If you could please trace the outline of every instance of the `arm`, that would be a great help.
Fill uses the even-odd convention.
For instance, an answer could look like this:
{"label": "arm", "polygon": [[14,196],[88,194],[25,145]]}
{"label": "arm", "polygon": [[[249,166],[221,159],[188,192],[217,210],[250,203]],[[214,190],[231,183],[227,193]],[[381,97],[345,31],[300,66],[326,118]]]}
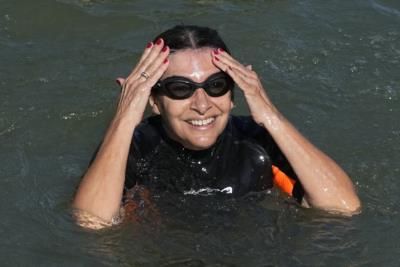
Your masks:
{"label": "arm", "polygon": [[350,214],[356,212],[360,207],[360,202],[355,192],[352,182],[346,173],[329,157],[313,145],[300,133],[295,128],[276,108],[269,99],[256,73],[249,67],[245,67],[225,52],[219,50],[213,51],[213,61],[215,65],[229,74],[234,80],[243,92],[251,114],[254,120],[265,128],[269,132],[284,154],[290,163],[298,177],[305,191],[305,200],[311,206],[331,211],[335,211]]}
{"label": "arm", "polygon": [[[161,39],[155,44],[149,43],[136,67],[126,79],[117,79],[122,88],[121,94],[116,113],[106,133],[95,159],[83,177],[73,201],[73,207],[87,214],[90,214],[106,222],[111,222],[114,216],[119,213],[120,203],[122,198],[126,167],[129,150],[135,128],[140,122],[142,118],[153,86],[167,69],[168,63],[167,57],[169,53],[168,47],[163,48],[163,42]],[[140,74],[145,71],[149,75],[148,79]]]}

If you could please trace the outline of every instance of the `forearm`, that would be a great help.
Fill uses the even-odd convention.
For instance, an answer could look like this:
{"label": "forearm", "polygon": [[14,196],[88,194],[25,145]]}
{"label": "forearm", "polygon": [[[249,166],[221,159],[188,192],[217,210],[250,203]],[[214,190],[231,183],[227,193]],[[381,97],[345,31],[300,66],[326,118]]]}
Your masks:
{"label": "forearm", "polygon": [[164,46],[164,41],[159,38],[156,44],[148,43],[138,63],[126,79],[118,77],[117,81],[121,87],[121,92],[116,114],[107,132],[95,159],[85,174],[77,191],[73,204],[75,208],[85,211],[109,222],[118,213],[122,196],[127,162],[130,146],[134,130],[141,120],[150,96],[151,90],[154,85],[161,77],[168,67],[169,62],[168,60],[169,50],[168,46]]}
{"label": "forearm", "polygon": [[273,106],[269,105],[265,110],[262,123],[269,132],[287,158],[298,177],[305,191],[305,197],[308,203],[312,206],[333,211],[346,212],[353,212],[359,209],[360,202],[354,190],[353,184],[347,174],[329,157],[312,144],[291,125]]}
{"label": "forearm", "polygon": [[75,196],[73,206],[78,209],[86,211],[107,221],[109,221],[118,213],[122,196],[125,177],[125,173],[129,149],[135,125],[133,122],[122,117],[116,116],[109,127],[95,159],[83,177]]}
{"label": "forearm", "polygon": [[345,172],[330,158],[314,146],[295,129],[279,112],[274,106],[268,97],[258,76],[250,66],[245,67],[225,52],[221,50],[214,50],[213,55],[213,63],[222,70],[228,73],[234,80],[243,92],[251,114],[255,121],[266,128],[287,158],[293,168],[305,190],[306,198],[310,205],[324,209],[333,210],[344,212],[354,212],[359,208],[360,204],[359,200],[355,192],[351,181]]}

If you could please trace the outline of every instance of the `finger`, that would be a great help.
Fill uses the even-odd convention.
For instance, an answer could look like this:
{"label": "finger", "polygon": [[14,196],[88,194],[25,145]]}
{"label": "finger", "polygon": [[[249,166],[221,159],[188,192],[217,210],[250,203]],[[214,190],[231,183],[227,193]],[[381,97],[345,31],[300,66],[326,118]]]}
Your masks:
{"label": "finger", "polygon": [[219,56],[215,56],[214,54],[213,60],[214,64],[223,71],[229,74],[233,74],[232,78],[235,80],[236,76],[238,79],[239,77],[243,80],[248,77],[244,75],[238,70],[239,69],[233,68],[225,62],[221,60]]}
{"label": "finger", "polygon": [[153,46],[154,48],[154,44],[153,42],[149,42],[146,46],[141,56],[141,57],[135,67],[132,69],[131,74],[135,72],[137,72],[138,67],[148,56],[152,50]]}
{"label": "finger", "polygon": [[251,94],[255,93],[260,86],[259,81],[258,79],[252,79],[244,75],[239,70],[235,68],[231,68],[223,62],[219,60],[220,61],[216,60],[215,61],[216,66],[220,68],[230,75],[234,81],[238,86],[241,90],[247,94]]}
{"label": "finger", "polygon": [[[168,46],[164,46],[156,57],[147,65],[145,70],[144,71],[140,73],[140,77],[136,79],[141,83],[142,83],[146,82],[149,78],[153,76],[155,71],[164,63],[166,63],[168,59],[167,58],[169,54],[170,51]],[[145,83],[148,86],[153,87],[160,77],[158,77],[158,79],[151,84]],[[148,56],[151,57],[151,56],[152,55]]]}
{"label": "finger", "polygon": [[238,70],[230,68],[229,69],[228,67],[227,72],[232,78],[238,86],[239,88],[243,90],[249,87],[249,84],[247,80]]}
{"label": "finger", "polygon": [[[232,78],[241,90],[248,93],[260,91],[262,97],[266,102],[271,103],[265,91],[262,86],[261,82],[255,72],[251,70],[253,66],[248,65],[244,68],[251,72],[251,77],[244,75],[240,68],[233,68],[227,64],[230,62],[224,61],[221,55],[217,56],[213,52],[213,61],[216,66],[225,72],[227,72]],[[263,90],[257,90],[257,88],[261,88]],[[230,54],[224,53],[228,56]],[[251,89],[256,89],[255,91]]]}
{"label": "finger", "polygon": [[146,62],[151,58],[152,54],[158,54],[161,49],[162,49],[163,45],[163,41],[162,39],[158,39],[155,43],[149,42],[146,47],[140,59],[137,64],[128,76],[127,79],[136,78],[138,78],[140,74],[144,71],[146,66]]}
{"label": "finger", "polygon": [[218,56],[220,60],[232,68],[234,68],[240,71],[243,75],[253,78],[257,78],[255,74],[251,69],[247,68],[231,56],[227,53],[220,49],[216,50],[214,50],[213,54],[214,56]]}
{"label": "finger", "polygon": [[156,68],[150,77],[144,82],[143,82],[142,86],[147,87],[151,89],[159,80],[166,70],[168,68],[169,62],[168,58],[165,58],[163,62],[158,66],[157,70]]}
{"label": "finger", "polygon": [[253,71],[249,69],[234,59],[230,57],[226,56],[227,54],[225,53],[226,55],[220,55],[220,58],[222,62],[223,62],[232,68],[234,68],[241,72],[244,76],[251,77],[253,77],[252,72]]}
{"label": "finger", "polygon": [[239,68],[244,67],[240,62],[235,59],[230,55],[223,50],[219,48],[213,51],[213,55],[216,56],[217,56],[227,64],[231,65],[233,67]]}
{"label": "finger", "polygon": [[145,50],[144,50],[140,59],[139,58],[139,63],[145,60],[152,50],[153,46],[154,48],[154,44],[153,42],[149,42],[146,46]]}
{"label": "finger", "polygon": [[170,51],[168,46],[165,46],[162,51],[159,55],[147,68],[146,72],[149,73],[150,76],[154,75],[154,73],[161,65],[165,63],[166,60],[168,60],[168,58]]}
{"label": "finger", "polygon": [[[125,80],[123,84],[122,84],[125,89],[126,87],[128,91],[130,87],[131,88],[140,87],[143,89],[143,86],[152,87],[153,87],[160,77],[157,77],[157,80],[152,83],[154,84],[148,84],[147,82],[148,80],[152,80],[154,79],[149,79],[154,76],[155,71],[164,63],[164,64],[168,62],[169,49],[166,45],[159,54],[145,71],[133,73]],[[119,81],[122,82],[122,80]]]}
{"label": "finger", "polygon": [[149,65],[153,63],[154,60],[158,57],[160,53],[166,52],[167,49],[168,51],[168,47],[166,46],[164,46],[164,42],[163,39],[159,38],[152,48],[150,52],[144,60],[138,64],[137,73],[135,74],[139,74],[145,71],[147,72],[147,69]]}
{"label": "finger", "polygon": [[263,100],[267,103],[271,103],[265,91],[260,84],[254,82],[254,80],[246,78],[237,70],[235,69],[228,69],[228,73],[234,80],[238,86],[244,93],[245,95],[250,96],[255,96],[260,95]]}
{"label": "finger", "polygon": [[223,71],[230,75],[236,84],[241,88],[246,88],[247,83],[246,82],[245,78],[238,70],[231,68],[226,64],[219,59],[219,57],[213,57],[213,61],[216,66]]}

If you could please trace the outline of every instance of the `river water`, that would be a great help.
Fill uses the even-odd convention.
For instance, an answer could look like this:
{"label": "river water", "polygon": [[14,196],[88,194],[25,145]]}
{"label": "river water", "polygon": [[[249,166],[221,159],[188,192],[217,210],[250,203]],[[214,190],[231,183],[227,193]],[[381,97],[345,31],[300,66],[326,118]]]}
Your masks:
{"label": "river water", "polygon": [[[0,163],[0,266],[378,266],[400,266],[399,216],[400,166],[400,2],[396,0],[319,1],[315,0],[178,0],[160,1],[96,0],[0,0]],[[171,198],[169,202],[170,210],[157,225],[151,221],[138,224],[130,223],[106,231],[90,232],[77,227],[71,218],[69,204],[78,183],[113,114],[118,93],[114,78],[127,74],[138,58],[145,44],[162,30],[180,23],[205,25],[218,29],[237,58],[253,67],[262,78],[271,98],[284,115],[314,143],[340,163],[353,179],[363,204],[362,214],[347,219],[310,209],[302,209],[276,193],[251,195],[243,199],[226,201],[204,200],[195,207]],[[248,114],[243,99],[238,93],[235,114]]]}

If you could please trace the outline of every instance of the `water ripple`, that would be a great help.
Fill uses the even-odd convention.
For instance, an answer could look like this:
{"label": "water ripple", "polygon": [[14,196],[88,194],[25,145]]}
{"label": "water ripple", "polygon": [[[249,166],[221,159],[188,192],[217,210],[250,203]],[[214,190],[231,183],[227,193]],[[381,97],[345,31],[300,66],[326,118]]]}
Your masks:
{"label": "water ripple", "polygon": [[378,10],[383,12],[384,13],[394,15],[398,17],[400,17],[400,10],[395,9],[397,8],[387,6],[383,4],[379,3],[378,2],[374,0],[370,0],[370,2],[374,8]]}

